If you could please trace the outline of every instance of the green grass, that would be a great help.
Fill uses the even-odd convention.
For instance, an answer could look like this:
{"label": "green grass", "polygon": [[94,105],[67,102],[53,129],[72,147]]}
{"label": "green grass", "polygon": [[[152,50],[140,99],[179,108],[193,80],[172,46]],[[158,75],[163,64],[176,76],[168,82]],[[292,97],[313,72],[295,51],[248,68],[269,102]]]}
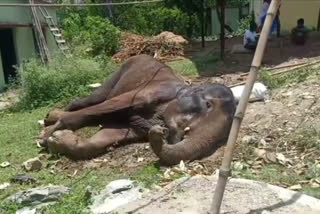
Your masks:
{"label": "green grass", "polygon": [[219,53],[217,52],[212,52],[200,56],[196,56],[190,59],[189,58],[185,58],[181,60],[166,63],[178,74],[191,78],[195,78],[198,77],[202,75],[212,75],[216,74],[213,72],[217,71],[217,67],[222,65],[223,63],[220,59]]}
{"label": "green grass", "polygon": [[[31,176],[37,180],[37,184],[13,184],[5,190],[0,192],[0,214],[12,214],[22,206],[12,203],[7,203],[3,201],[8,196],[18,191],[38,186],[50,184],[64,185],[70,187],[72,190],[70,194],[64,197],[56,204],[43,209],[43,213],[84,213],[84,208],[88,205],[89,201],[85,197],[85,190],[88,185],[92,186],[97,191],[101,190],[110,181],[121,178],[131,178],[148,187],[159,181],[159,167],[155,164],[150,164],[135,172],[129,174],[122,172],[118,169],[83,170],[74,177],[70,178],[70,172],[64,171],[60,172],[56,171],[52,173],[50,167],[46,167],[39,171],[27,173],[22,169],[21,164],[30,158],[38,157],[40,149],[36,147],[35,139],[39,133],[39,129],[37,121],[44,118],[50,107],[44,107],[29,111],[23,111],[12,113],[5,111],[0,111],[0,163],[6,161],[10,162],[10,166],[6,168],[0,168],[0,183],[9,182],[11,178],[17,174],[25,173]],[[55,158],[44,160],[45,165],[51,166]]]}
{"label": "green grass", "polygon": [[190,60],[186,58],[181,60],[170,62],[167,63],[175,72],[179,74],[190,78],[194,78],[198,76],[199,76],[197,68],[195,64]]}

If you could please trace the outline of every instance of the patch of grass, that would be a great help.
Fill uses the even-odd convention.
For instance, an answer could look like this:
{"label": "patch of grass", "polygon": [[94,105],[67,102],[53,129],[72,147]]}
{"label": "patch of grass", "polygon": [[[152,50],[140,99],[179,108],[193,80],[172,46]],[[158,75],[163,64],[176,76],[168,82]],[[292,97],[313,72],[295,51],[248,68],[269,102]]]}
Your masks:
{"label": "patch of grass", "polygon": [[158,163],[153,163],[136,172],[131,175],[131,178],[138,181],[139,182],[144,186],[147,188],[151,187],[152,185],[158,183],[160,180],[160,167]]}
{"label": "patch of grass", "polygon": [[270,88],[272,89],[284,87],[288,86],[291,84],[303,82],[307,80],[309,78],[318,74],[319,74],[319,69],[313,68],[301,68],[303,69],[298,69],[295,71],[290,71],[290,72],[272,76],[271,74],[272,73],[265,70],[262,70],[259,75],[259,81],[261,81],[265,84]]}
{"label": "patch of grass", "polygon": [[222,62],[220,58],[220,53],[217,51],[212,51],[207,54],[195,57],[192,59],[196,66],[198,70],[202,71],[206,71],[211,73],[213,75],[215,71],[215,68],[220,65],[223,64],[223,60]]}
{"label": "patch of grass", "polygon": [[221,65],[223,63],[220,59],[219,53],[217,52],[211,52],[205,55],[197,56],[196,56],[191,59],[185,58],[182,60],[175,61],[167,63],[175,72],[179,74],[190,78],[194,78],[199,77],[203,73],[207,74],[214,75],[217,67]]}
{"label": "patch of grass", "polygon": [[309,128],[305,128],[298,130],[295,141],[295,145],[296,145],[302,149],[304,150],[309,149],[315,148],[316,149],[320,149],[320,133],[315,129],[311,127]]}
{"label": "patch of grass", "polygon": [[190,60],[186,58],[181,60],[170,62],[168,62],[167,65],[171,67],[175,72],[179,74],[187,77],[194,78],[198,76],[198,71],[196,65]]}

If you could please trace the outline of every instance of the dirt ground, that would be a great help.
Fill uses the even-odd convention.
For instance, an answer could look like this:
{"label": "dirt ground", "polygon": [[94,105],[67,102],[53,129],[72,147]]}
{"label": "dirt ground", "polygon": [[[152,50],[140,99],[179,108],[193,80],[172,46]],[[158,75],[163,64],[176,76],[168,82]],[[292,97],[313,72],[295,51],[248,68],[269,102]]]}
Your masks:
{"label": "dirt ground", "polygon": [[[262,62],[262,66],[269,67],[282,66],[290,64],[294,62],[298,63],[307,60],[307,58],[316,57],[320,55],[320,32],[314,32],[309,35],[308,40],[304,46],[298,46],[292,43],[290,39],[290,35],[285,35],[279,38],[274,37],[271,41],[268,41],[266,51]],[[243,37],[234,37],[226,40],[226,47],[225,45],[226,52],[224,61],[216,69],[220,74],[237,73],[248,72],[253,58],[253,53],[245,53],[240,54],[236,53],[231,53],[232,47],[243,43]],[[195,57],[204,56],[214,52],[218,53],[220,48],[220,41],[210,41],[206,43],[205,48],[202,48],[200,43],[192,43],[186,53],[186,58],[194,59]],[[209,67],[207,70],[201,71],[200,76],[212,76],[212,72]]]}

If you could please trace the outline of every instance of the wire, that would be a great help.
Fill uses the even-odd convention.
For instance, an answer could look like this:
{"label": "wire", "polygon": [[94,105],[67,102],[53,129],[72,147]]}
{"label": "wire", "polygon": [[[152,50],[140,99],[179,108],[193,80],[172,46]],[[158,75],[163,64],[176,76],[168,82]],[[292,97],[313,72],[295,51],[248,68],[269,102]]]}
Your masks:
{"label": "wire", "polygon": [[34,6],[49,7],[91,7],[108,6],[127,5],[139,4],[152,3],[162,2],[165,0],[147,0],[145,1],[139,1],[125,2],[107,3],[94,3],[84,4],[86,3],[80,4],[49,4],[51,3],[45,4],[22,4],[18,3],[14,4],[6,3],[0,4],[0,7],[30,7]]}

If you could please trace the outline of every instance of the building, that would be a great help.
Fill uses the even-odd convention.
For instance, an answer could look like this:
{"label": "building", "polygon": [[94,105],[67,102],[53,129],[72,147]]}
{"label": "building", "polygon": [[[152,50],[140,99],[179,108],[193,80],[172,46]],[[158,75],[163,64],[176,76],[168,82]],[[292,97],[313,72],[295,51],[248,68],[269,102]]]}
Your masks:
{"label": "building", "polygon": [[[4,87],[7,84],[11,77],[15,77],[16,70],[13,66],[21,64],[23,61],[35,56],[39,55],[39,47],[36,38],[35,29],[33,23],[33,16],[30,7],[0,7],[0,92]],[[38,12],[43,32],[49,51],[52,52],[58,50],[55,38],[46,24],[46,19]],[[11,3],[9,4],[20,3],[28,4],[29,0],[0,0],[0,4]],[[50,15],[56,21],[56,8],[47,8],[47,10]],[[48,3],[50,1],[34,0],[35,3]]]}
{"label": "building", "polygon": [[[290,32],[293,27],[295,27],[299,18],[305,18],[305,24],[309,26],[319,30],[320,24],[320,0],[281,0],[280,17],[281,26],[281,30],[285,32]],[[250,0],[250,11],[253,10],[256,16],[256,20],[258,20],[260,9],[263,3],[263,0]]]}

